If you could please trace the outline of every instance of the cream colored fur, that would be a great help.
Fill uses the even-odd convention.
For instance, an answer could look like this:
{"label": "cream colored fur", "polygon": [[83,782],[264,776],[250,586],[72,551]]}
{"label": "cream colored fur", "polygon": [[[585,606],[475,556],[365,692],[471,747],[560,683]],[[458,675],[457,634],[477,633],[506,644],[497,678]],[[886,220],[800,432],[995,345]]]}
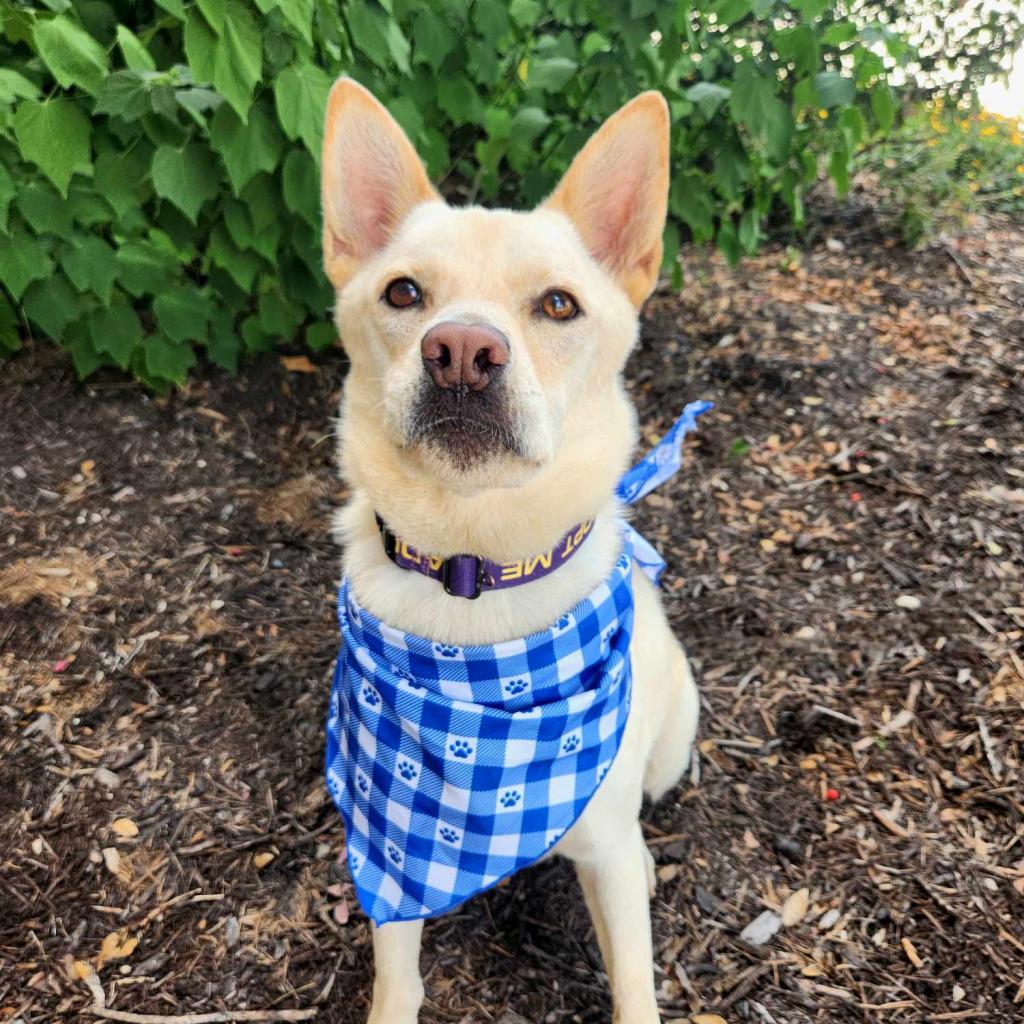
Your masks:
{"label": "cream colored fur", "polygon": [[[342,78],[329,99],[323,166],[325,263],[338,294],[335,316],[352,365],[345,384],[339,431],[340,462],[354,496],[339,518],[345,565],[360,603],[395,627],[458,644],[491,642],[528,634],[549,625],[611,570],[620,544],[614,485],[630,460],[636,440],[635,415],[622,387],[621,370],[637,336],[637,309],[654,285],[659,263],[667,186],[667,108],[658,93],[643,94],[608,121],[582,152],[547,205],[529,213],[448,208],[433,192],[411,146],[387,112],[359,85]],[[667,624],[657,593],[644,575],[635,572],[636,624],[632,650],[634,697],[623,745],[607,779],[555,852],[574,860],[611,983],[615,1022],[653,1024],[659,1020],[654,988],[648,900],[654,886],[653,866],[637,818],[644,790],[656,798],[676,783],[687,764],[698,717],[698,699],[684,653]],[[499,454],[467,469],[438,452],[407,440],[413,401],[424,376],[418,343],[430,327],[450,319],[491,324],[507,335],[511,356],[503,375],[515,408],[521,454]],[[468,601],[447,596],[436,581],[399,569],[385,557],[374,520],[375,511],[416,550],[439,556],[468,552],[504,562],[548,550],[573,524],[595,517],[595,528],[573,560],[543,579]],[[376,966],[370,1024],[414,1024],[424,995],[417,964],[423,923],[396,923],[373,929]],[[538,316],[535,300],[551,287],[567,289],[579,302],[584,314],[564,323]],[[424,288],[424,306],[396,311],[379,300],[389,280],[410,276]]]}

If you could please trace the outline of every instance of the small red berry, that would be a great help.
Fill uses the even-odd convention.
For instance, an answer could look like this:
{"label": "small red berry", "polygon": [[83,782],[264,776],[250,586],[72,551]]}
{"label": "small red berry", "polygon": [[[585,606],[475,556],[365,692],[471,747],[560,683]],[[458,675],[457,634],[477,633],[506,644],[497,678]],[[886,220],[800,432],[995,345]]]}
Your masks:
{"label": "small red berry", "polygon": [[834,788],[830,788],[826,790],[825,796],[828,801],[837,801],[841,795],[838,790]]}
{"label": "small red berry", "polygon": [[860,492],[856,491],[851,493],[850,497],[853,502],[859,502],[862,500],[862,496]]}

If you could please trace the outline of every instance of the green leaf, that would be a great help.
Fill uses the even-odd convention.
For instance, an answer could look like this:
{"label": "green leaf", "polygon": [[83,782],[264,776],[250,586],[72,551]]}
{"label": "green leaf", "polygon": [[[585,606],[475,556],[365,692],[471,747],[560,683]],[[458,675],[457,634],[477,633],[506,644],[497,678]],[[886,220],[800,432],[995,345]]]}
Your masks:
{"label": "green leaf", "polygon": [[448,26],[440,16],[428,7],[422,7],[416,17],[413,32],[414,62],[427,64],[436,75],[445,59],[455,48],[458,42],[458,37]]}
{"label": "green leaf", "polygon": [[526,149],[548,126],[552,120],[540,107],[526,106],[520,108],[513,117],[509,126],[509,140],[520,149]]}
{"label": "green leaf", "polygon": [[46,333],[53,340],[58,342],[62,340],[66,326],[81,315],[85,308],[86,303],[61,274],[52,274],[45,279],[36,281],[29,286],[22,300],[22,307],[27,317]]}
{"label": "green leaf", "polygon": [[338,332],[336,326],[332,323],[316,322],[307,326],[305,333],[305,345],[316,353],[336,345],[338,338]]}
{"label": "green leaf", "polygon": [[259,295],[258,314],[260,327],[269,335],[274,335],[289,341],[304,319],[302,310],[288,299],[280,290],[275,288]]}
{"label": "green leaf", "polygon": [[77,85],[94,96],[99,92],[108,68],[107,54],[103,47],[77,24],[63,14],[53,18],[37,20],[33,33],[33,40],[38,53],[59,84],[65,88]]}
{"label": "green leaf", "polygon": [[87,320],[83,318],[69,325],[62,341],[63,348],[70,353],[79,379],[83,380],[101,367],[109,363],[109,359],[104,355],[96,352],[91,340]]}
{"label": "green leaf", "polygon": [[17,189],[12,178],[3,163],[0,163],[0,233],[6,233],[8,229],[8,214],[10,205],[17,193]]}
{"label": "green leaf", "polygon": [[463,76],[451,78],[445,76],[437,84],[437,104],[456,124],[473,123],[481,124],[485,116],[485,108],[473,83]]}
{"label": "green leaf", "polygon": [[23,101],[16,110],[14,117],[14,131],[22,156],[30,162],[36,164],[57,187],[62,195],[66,196],[72,175],[77,172],[90,173],[90,126],[88,118],[78,105],[69,100],[55,99],[43,102]]}
{"label": "green leaf", "polygon": [[699,172],[689,171],[675,175],[671,186],[670,199],[672,212],[683,219],[691,231],[695,242],[701,243],[710,240],[714,233],[714,207],[707,182]]}
{"label": "green leaf", "polygon": [[253,252],[239,249],[231,240],[225,227],[219,223],[211,233],[207,254],[212,262],[227,272],[243,291],[250,291],[257,275],[264,266],[262,259]]}
{"label": "green leaf", "polygon": [[735,225],[731,218],[725,218],[720,224],[716,239],[717,246],[731,265],[737,264],[741,258],[742,252],[739,242]]}
{"label": "green leaf", "polygon": [[405,74],[411,73],[408,61],[409,44],[395,21],[387,16],[381,8],[371,3],[358,3],[348,6],[349,25],[355,46],[372,62],[382,69],[387,69],[392,59]]}
{"label": "green leaf", "polygon": [[208,325],[212,310],[211,300],[192,284],[178,287],[162,293],[154,299],[153,310],[160,328],[174,342],[206,342]]}
{"label": "green leaf", "polygon": [[16,312],[9,302],[0,294],[0,356],[17,352],[21,347],[20,322]]}
{"label": "green leaf", "polygon": [[706,120],[711,120],[717,112],[722,103],[729,99],[731,91],[728,87],[712,82],[700,82],[689,88],[684,94],[686,99],[697,105]]}
{"label": "green leaf", "polygon": [[206,348],[207,356],[215,363],[232,373],[237,372],[238,360],[241,347],[241,339],[234,326],[234,317],[224,309],[215,311]]}
{"label": "green leaf", "polygon": [[807,25],[799,25],[775,33],[774,39],[776,50],[783,61],[793,63],[797,74],[801,76],[813,74],[817,68],[820,56],[818,43],[812,28]]}
{"label": "green leaf", "polygon": [[562,89],[574,76],[579,68],[576,61],[565,57],[557,56],[549,58],[532,58],[529,62],[526,83],[529,88],[537,88],[544,92],[556,92]]}
{"label": "green leaf", "polygon": [[140,145],[128,151],[104,153],[96,160],[93,178],[95,185],[120,218],[129,210],[138,208],[148,193],[149,161]]}
{"label": "green leaf", "polygon": [[761,74],[753,62],[748,60],[740,64],[736,71],[729,103],[734,118],[746,127],[753,139],[764,149],[770,158],[778,160],[786,159],[793,128],[792,116],[786,104],[776,95],[773,80]]}
{"label": "green leaf", "polygon": [[288,23],[294,27],[308,44],[312,44],[313,40],[312,26],[314,9],[314,0],[277,0],[277,6]]}
{"label": "green leaf", "polygon": [[194,223],[203,204],[218,195],[220,183],[220,175],[206,148],[196,143],[189,143],[179,149],[168,146],[159,146],[154,154],[152,166],[152,180],[155,191],[160,196],[169,200]]}
{"label": "green leaf", "polygon": [[96,352],[108,354],[122,369],[128,369],[133,352],[142,341],[143,335],[142,326],[134,309],[124,299],[118,299],[113,304],[92,311],[86,318],[91,342]]}
{"label": "green leaf", "polygon": [[303,149],[291,149],[285,161],[282,173],[282,188],[285,205],[290,211],[302,217],[311,227],[320,228],[320,203],[318,177],[316,167],[311,157]]}
{"label": "green leaf", "polygon": [[738,236],[739,244],[747,254],[752,255],[756,252],[761,235],[760,230],[760,218],[756,210],[751,208],[746,210],[740,220]]}
{"label": "green leaf", "polygon": [[282,128],[290,140],[302,139],[307,149],[319,160],[322,138],[322,126],[327,97],[331,87],[331,78],[321,69],[311,63],[291,65],[279,74],[274,83],[274,94],[276,107]]}
{"label": "green leaf", "polygon": [[273,172],[278,163],[285,143],[275,121],[261,106],[252,107],[247,124],[243,123],[230,106],[222,105],[215,114],[210,125],[210,145],[224,160],[234,193],[238,195],[255,175],[261,172]]}
{"label": "green leaf", "polygon": [[47,277],[52,272],[53,264],[43,244],[27,232],[17,230],[8,235],[0,236],[0,281],[7,289],[15,301],[19,300],[30,282]]}
{"label": "green leaf", "polygon": [[47,232],[63,236],[71,234],[73,227],[72,213],[69,205],[48,185],[41,181],[27,183],[19,190],[16,203],[18,210],[36,234]]}
{"label": "green leaf", "polygon": [[473,10],[475,24],[478,30],[491,45],[491,49],[510,30],[511,25],[506,6],[505,0],[476,0]]}
{"label": "green leaf", "polygon": [[254,15],[246,6],[236,0],[228,0],[222,30],[214,49],[212,81],[216,89],[234,108],[242,120],[246,120],[254,89],[262,70],[262,33]]}
{"label": "green leaf", "polygon": [[146,368],[151,376],[169,381],[180,386],[185,384],[190,369],[196,364],[196,358],[191,345],[177,343],[154,333],[146,339],[143,350]]}
{"label": "green leaf", "polygon": [[37,99],[41,92],[35,84],[15,70],[8,68],[0,68],[0,103],[12,104],[18,99]]}
{"label": "green leaf", "polygon": [[847,21],[838,21],[827,28],[821,36],[821,40],[824,45],[835,46],[848,42],[856,38],[858,34],[857,26],[853,22]]}
{"label": "green leaf", "polygon": [[853,101],[856,92],[853,80],[833,71],[827,71],[816,74],[814,81],[821,104],[826,110],[847,105]]}
{"label": "green leaf", "polygon": [[226,0],[196,0],[196,6],[203,14],[207,22],[218,36],[223,34],[226,16]]}
{"label": "green leaf", "polygon": [[891,88],[885,82],[875,85],[872,89],[870,95],[871,107],[875,120],[882,132],[888,132],[892,127],[895,119],[896,105]]}
{"label": "green leaf", "polygon": [[71,281],[80,292],[92,292],[105,303],[110,303],[114,282],[118,275],[118,268],[114,251],[108,243],[96,234],[71,238],[60,251],[60,264]]}
{"label": "green leaf", "polygon": [[831,154],[829,164],[829,172],[835,184],[839,195],[843,195],[849,190],[850,178],[849,174],[850,166],[850,157],[845,145],[834,148]]}
{"label": "green leaf", "polygon": [[540,19],[544,9],[538,0],[511,0],[508,6],[509,15],[514,23],[523,28],[534,27]]}
{"label": "green leaf", "polygon": [[179,269],[173,256],[168,250],[171,244],[169,240],[162,245],[147,239],[129,239],[120,245],[116,254],[116,270],[121,286],[133,296],[154,295],[173,286]]}
{"label": "green leaf", "polygon": [[148,82],[135,71],[119,71],[108,76],[97,98],[96,112],[121,117],[126,120],[138,120],[150,112],[152,107]]}
{"label": "green leaf", "polygon": [[186,21],[186,13],[184,5],[184,0],[156,0],[156,4],[181,21]]}
{"label": "green leaf", "polygon": [[134,71],[153,71],[156,67],[154,60],[143,44],[133,32],[124,25],[118,24],[116,38],[128,69]]}
{"label": "green leaf", "polygon": [[183,36],[185,54],[195,82],[212,83],[214,77],[215,51],[218,42],[217,37],[197,9],[193,8],[188,13]]}

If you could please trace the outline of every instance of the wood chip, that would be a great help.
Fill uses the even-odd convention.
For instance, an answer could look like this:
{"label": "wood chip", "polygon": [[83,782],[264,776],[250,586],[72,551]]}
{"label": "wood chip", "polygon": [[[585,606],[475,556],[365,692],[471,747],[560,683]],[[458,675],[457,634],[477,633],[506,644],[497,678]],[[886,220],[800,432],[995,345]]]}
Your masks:
{"label": "wood chip", "polygon": [[139,829],[136,823],[129,818],[123,817],[115,820],[110,827],[113,832],[118,836],[122,838],[133,838],[139,834]]}
{"label": "wood chip", "polygon": [[781,914],[783,926],[791,927],[802,921],[807,912],[809,904],[809,889],[801,888],[790,895],[783,905]]}

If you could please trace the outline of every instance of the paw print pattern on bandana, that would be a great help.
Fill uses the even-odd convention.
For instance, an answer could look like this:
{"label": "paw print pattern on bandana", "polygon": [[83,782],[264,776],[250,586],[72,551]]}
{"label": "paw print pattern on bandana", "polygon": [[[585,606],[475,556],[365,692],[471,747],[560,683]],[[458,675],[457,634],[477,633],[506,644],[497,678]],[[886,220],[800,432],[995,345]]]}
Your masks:
{"label": "paw print pattern on bandana", "polygon": [[518,791],[514,789],[508,789],[501,793],[499,800],[500,805],[506,809],[510,809],[516,807],[522,799],[522,794]]}
{"label": "paw print pattern on bandana", "polygon": [[443,658],[453,658],[458,656],[459,652],[459,648],[455,646],[446,644],[435,644],[434,647],[436,653]]}
{"label": "paw print pattern on bandana", "polygon": [[372,709],[376,709],[380,704],[380,696],[375,687],[368,683],[363,686],[362,695],[364,703]]}
{"label": "paw print pattern on bandana", "polygon": [[561,615],[554,625],[554,633],[561,633],[568,629],[573,623],[573,617],[570,612]]}
{"label": "paw print pattern on bandana", "polygon": [[400,866],[403,859],[402,852],[394,842],[388,841],[386,847],[388,857],[395,865]]}
{"label": "paw print pattern on bandana", "polygon": [[474,748],[470,742],[462,739],[452,741],[449,745],[449,750],[454,757],[461,759],[468,759],[472,754]]}
{"label": "paw print pattern on bandana", "polygon": [[357,876],[361,870],[365,862],[364,856],[355,850],[349,849],[347,856],[349,862],[350,872],[353,876]]}
{"label": "paw print pattern on bandana", "polygon": [[575,731],[564,737],[561,747],[562,754],[571,754],[575,752],[580,748],[582,741],[582,737],[579,731]]}
{"label": "paw print pattern on bandana", "polygon": [[522,693],[528,688],[529,684],[528,680],[521,678],[508,681],[504,685],[505,691],[511,696],[516,696]]}
{"label": "paw print pattern on bandana", "polygon": [[446,843],[455,844],[460,840],[460,835],[458,831],[450,826],[443,825],[439,827],[439,835]]}
{"label": "paw print pattern on bandana", "polygon": [[399,775],[407,781],[411,781],[417,778],[418,772],[418,767],[410,760],[403,758],[399,760],[397,767]]}
{"label": "paw print pattern on bandana", "polygon": [[370,783],[368,778],[362,770],[357,770],[356,775],[356,779],[357,785],[360,791],[364,796],[368,794],[370,789]]}
{"label": "paw print pattern on bandana", "polygon": [[423,689],[422,685],[418,682],[413,674],[397,665],[393,664],[390,667],[392,673],[406,684],[413,689]]}

